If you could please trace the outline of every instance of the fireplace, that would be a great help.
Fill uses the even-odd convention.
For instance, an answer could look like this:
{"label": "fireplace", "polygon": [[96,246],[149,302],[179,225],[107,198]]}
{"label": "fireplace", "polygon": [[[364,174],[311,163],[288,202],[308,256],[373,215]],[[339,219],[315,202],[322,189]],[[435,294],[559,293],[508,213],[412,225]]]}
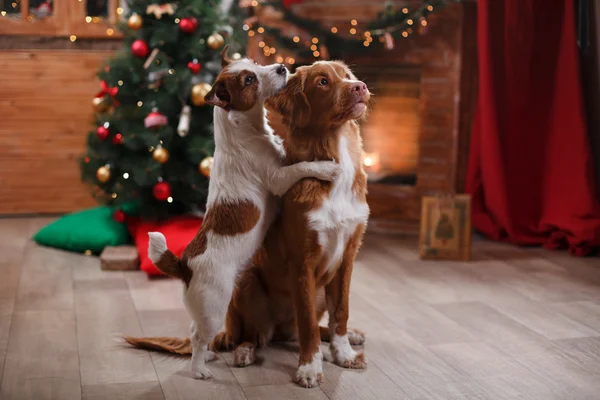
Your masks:
{"label": "fireplace", "polygon": [[366,83],[370,90],[374,95],[374,102],[368,119],[361,128],[365,153],[364,165],[367,172],[369,184],[378,183],[386,185],[406,185],[415,186],[416,182],[419,158],[420,112],[419,114],[421,69],[418,65],[404,64],[380,68],[365,66],[358,66],[354,68],[355,74]]}
{"label": "fireplace", "polygon": [[[365,153],[363,162],[368,174],[369,204],[372,212],[368,228],[381,231],[404,233],[417,233],[419,224],[421,196],[444,193],[459,193],[463,191],[470,130],[476,87],[475,27],[476,15],[476,1],[466,0],[459,4],[454,3],[428,17],[428,32],[423,35],[413,35],[404,40],[398,40],[394,49],[375,51],[362,58],[344,60],[352,67],[356,75],[367,83],[375,99],[368,121],[361,124]],[[360,15],[369,20],[384,8],[385,1],[351,0],[306,0],[293,6],[295,12],[321,21],[325,25],[334,25],[342,31],[350,27],[350,21]],[[266,59],[256,44],[263,39],[257,35],[250,39],[248,50],[250,56],[263,63],[275,62],[274,58]],[[419,0],[393,1],[396,6],[415,6],[423,3]]]}

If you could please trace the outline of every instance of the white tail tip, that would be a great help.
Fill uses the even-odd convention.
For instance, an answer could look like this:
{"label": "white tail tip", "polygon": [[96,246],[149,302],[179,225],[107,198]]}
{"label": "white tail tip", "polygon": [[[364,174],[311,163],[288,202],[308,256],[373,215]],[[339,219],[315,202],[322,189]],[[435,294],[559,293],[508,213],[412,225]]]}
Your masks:
{"label": "white tail tip", "polygon": [[151,261],[156,264],[167,250],[167,246],[166,239],[162,233],[158,232],[148,232],[149,240],[148,255]]}

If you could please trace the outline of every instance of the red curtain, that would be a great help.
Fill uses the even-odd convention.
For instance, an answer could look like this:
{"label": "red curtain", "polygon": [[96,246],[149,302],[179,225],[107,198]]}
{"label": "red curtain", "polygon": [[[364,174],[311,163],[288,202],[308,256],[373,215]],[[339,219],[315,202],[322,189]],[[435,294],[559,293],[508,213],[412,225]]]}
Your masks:
{"label": "red curtain", "polygon": [[478,5],[479,95],[472,135],[466,186],[473,200],[473,226],[492,239],[524,245],[543,245],[550,248],[568,247],[573,254],[585,255],[600,245],[600,209],[596,198],[591,155],[585,126],[575,30],[574,0],[479,0]]}

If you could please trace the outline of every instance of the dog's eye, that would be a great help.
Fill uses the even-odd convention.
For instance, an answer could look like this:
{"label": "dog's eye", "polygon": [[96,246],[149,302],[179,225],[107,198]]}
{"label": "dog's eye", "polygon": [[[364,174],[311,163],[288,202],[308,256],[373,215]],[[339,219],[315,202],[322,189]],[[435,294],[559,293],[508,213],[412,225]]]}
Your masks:
{"label": "dog's eye", "polygon": [[245,85],[249,85],[253,83],[254,81],[254,77],[252,76],[246,76],[244,82]]}
{"label": "dog's eye", "polygon": [[346,74],[345,77],[346,79],[350,80],[351,78],[349,74]]}
{"label": "dog's eye", "polygon": [[327,78],[323,77],[319,82],[320,87],[321,86],[324,86],[328,84],[328,82]]}

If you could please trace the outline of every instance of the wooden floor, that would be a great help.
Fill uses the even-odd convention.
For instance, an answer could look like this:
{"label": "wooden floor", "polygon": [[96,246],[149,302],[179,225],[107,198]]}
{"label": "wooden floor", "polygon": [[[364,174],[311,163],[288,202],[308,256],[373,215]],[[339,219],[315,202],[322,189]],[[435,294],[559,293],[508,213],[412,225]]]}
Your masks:
{"label": "wooden floor", "polygon": [[[276,346],[260,351],[261,363],[242,369],[231,367],[231,354],[224,354],[210,366],[216,378],[210,381],[193,381],[188,371],[189,359],[127,348],[115,342],[115,334],[144,335],[187,335],[190,320],[181,306],[179,281],[147,279],[143,273],[101,272],[97,258],[41,248],[27,239],[50,219],[4,219],[0,221],[0,396],[2,400],[25,399],[249,399],[441,399],[479,399],[600,400],[600,258],[578,259],[561,252],[516,248],[480,240],[474,243],[474,262],[467,263],[419,262],[414,240],[369,235],[357,262],[352,283],[351,326],[367,331],[365,350],[370,364],[365,371],[344,370],[328,362],[324,364],[325,382],[316,389],[301,389],[291,382],[298,358],[295,345]],[[323,344],[324,356],[329,359],[329,349]]]}

